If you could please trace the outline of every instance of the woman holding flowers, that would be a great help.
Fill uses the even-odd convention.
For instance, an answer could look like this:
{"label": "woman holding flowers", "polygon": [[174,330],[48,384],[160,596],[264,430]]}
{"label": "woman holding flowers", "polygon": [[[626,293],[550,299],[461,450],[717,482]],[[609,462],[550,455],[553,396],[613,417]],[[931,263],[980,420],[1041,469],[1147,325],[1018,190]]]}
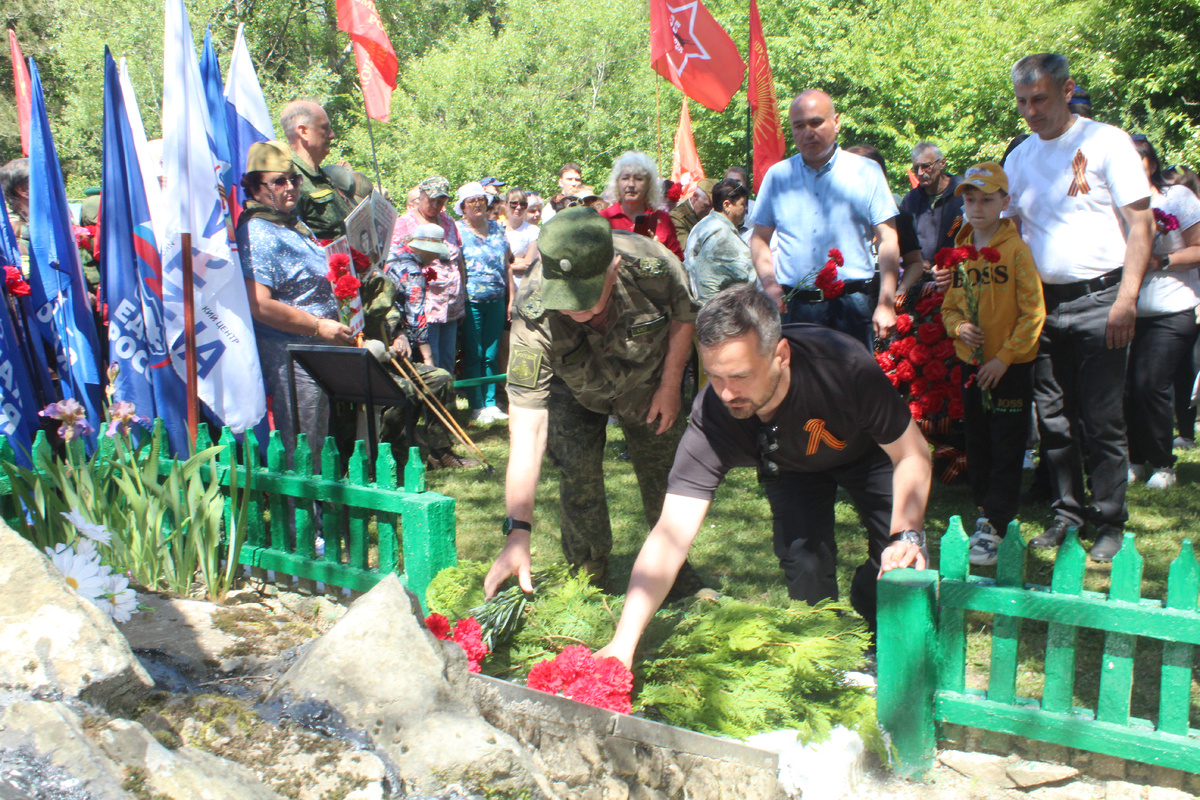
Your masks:
{"label": "woman holding flowers", "polygon": [[293,409],[287,378],[287,344],[300,342],[351,345],[351,329],[341,323],[325,253],[295,214],[300,178],[287,145],[277,141],[256,143],[250,147],[242,185],[248,199],[238,223],[236,235],[267,391],[271,395],[274,426],[280,431],[290,463],[295,445],[293,420],[298,419],[300,431],[307,434],[315,471],[319,464],[319,451],[328,429],[329,399],[301,367],[295,367],[296,405]]}
{"label": "woman holding flowers", "polygon": [[1195,309],[1200,300],[1200,281],[1197,276],[1200,257],[1200,201],[1187,187],[1166,185],[1155,148],[1144,135],[1135,135],[1133,139],[1151,186],[1151,203],[1156,225],[1152,255],[1138,296],[1136,329],[1130,348],[1128,371],[1129,388],[1126,413],[1129,445],[1130,484],[1152,472],[1146,483],[1148,488],[1163,489],[1176,484],[1172,447],[1174,434],[1173,383],[1177,368],[1190,353],[1197,336]]}

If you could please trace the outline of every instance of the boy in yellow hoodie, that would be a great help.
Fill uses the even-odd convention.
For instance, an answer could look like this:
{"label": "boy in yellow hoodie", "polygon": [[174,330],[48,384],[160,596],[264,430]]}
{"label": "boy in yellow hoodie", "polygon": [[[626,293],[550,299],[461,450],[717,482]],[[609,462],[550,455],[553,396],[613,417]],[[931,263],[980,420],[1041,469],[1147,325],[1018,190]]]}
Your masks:
{"label": "boy in yellow hoodie", "polygon": [[[985,162],[969,168],[956,191],[964,200],[964,224],[956,238],[956,254],[962,259],[961,269],[955,269],[942,306],[943,325],[955,343],[957,356],[962,360],[964,421],[968,467],[973,498],[980,511],[970,543],[970,560],[973,565],[993,566],[1000,541],[1017,512],[1024,453],[1028,434],[1032,396],[1032,368],[1045,315],[1041,282],[1030,251],[1011,220],[999,217],[1009,202],[1007,176],[996,162]],[[968,303],[968,289],[978,299],[977,318],[973,323]]]}

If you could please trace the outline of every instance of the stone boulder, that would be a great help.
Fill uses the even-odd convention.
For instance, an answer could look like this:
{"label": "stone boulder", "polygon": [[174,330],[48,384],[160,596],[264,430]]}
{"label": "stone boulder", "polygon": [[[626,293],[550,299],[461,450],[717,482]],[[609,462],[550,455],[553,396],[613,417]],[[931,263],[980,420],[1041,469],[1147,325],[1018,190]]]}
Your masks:
{"label": "stone boulder", "polygon": [[283,800],[248,769],[195,748],[166,749],[141,723],[81,716],[65,702],[17,701],[8,706],[0,717],[0,750],[32,753],[68,775],[79,794],[97,800],[130,800],[136,797],[164,797],[173,800]]}
{"label": "stone boulder", "polygon": [[391,759],[401,780],[426,792],[454,782],[495,791],[527,789],[553,794],[528,753],[512,737],[485,722],[473,699],[465,656],[456,644],[439,642],[424,626],[418,600],[390,575],[352,606],[348,614],[330,631],[312,643],[272,690],[272,698],[287,702],[313,699],[327,703],[342,715],[348,724],[370,736],[373,746]]}
{"label": "stone boulder", "polygon": [[77,697],[113,711],[132,708],[154,683],[139,663],[126,640],[109,616],[72,590],[50,560],[31,543],[0,521],[0,685],[41,693]]}

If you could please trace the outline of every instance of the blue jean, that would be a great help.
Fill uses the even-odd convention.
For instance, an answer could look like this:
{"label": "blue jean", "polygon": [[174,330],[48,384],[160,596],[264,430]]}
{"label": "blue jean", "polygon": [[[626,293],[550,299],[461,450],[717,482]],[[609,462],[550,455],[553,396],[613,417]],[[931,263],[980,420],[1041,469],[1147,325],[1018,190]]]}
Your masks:
{"label": "blue jean", "polygon": [[796,298],[790,300],[783,323],[811,323],[843,332],[861,341],[873,352],[874,340],[873,314],[874,306],[871,292],[859,292],[854,294],[845,294],[837,298],[816,303],[803,302]]}
{"label": "blue jean", "polygon": [[434,366],[445,370],[453,376],[455,369],[455,362],[457,354],[457,331],[459,322],[455,320],[442,323],[428,323],[428,339]]}
{"label": "blue jean", "polygon": [[[468,303],[468,312],[463,321],[463,377],[468,379],[499,374],[497,359],[500,340],[503,334],[506,304],[503,298],[490,301]],[[485,386],[474,386],[466,389],[466,397],[471,410],[496,406],[496,384],[492,383]]]}

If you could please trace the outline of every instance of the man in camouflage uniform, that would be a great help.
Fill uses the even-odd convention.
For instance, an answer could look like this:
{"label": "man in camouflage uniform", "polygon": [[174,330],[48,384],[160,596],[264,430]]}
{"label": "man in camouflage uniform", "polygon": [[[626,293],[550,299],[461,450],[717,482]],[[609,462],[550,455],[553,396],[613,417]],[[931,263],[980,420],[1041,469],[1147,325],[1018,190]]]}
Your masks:
{"label": "man in camouflage uniform", "polygon": [[344,220],[363,199],[370,195],[373,189],[371,181],[361,174],[341,165],[322,166],[334,139],[329,117],[321,106],[312,101],[298,100],[288,104],[281,116],[281,127],[294,154],[293,159],[301,176],[297,214],[319,240],[333,239],[345,234]]}
{"label": "man in camouflage uniform", "polygon": [[[680,412],[682,374],[691,350],[696,306],[688,291],[686,274],[677,258],[658,242],[631,232],[615,231],[591,208],[580,207],[563,210],[544,226],[537,242],[541,258],[523,280],[514,302],[508,372],[510,455],[506,482],[507,542],[484,582],[489,597],[509,575],[517,575],[523,588],[530,592],[530,541],[534,496],[545,448],[560,471],[562,548],[570,566],[588,572],[598,584],[604,582],[612,539],[602,468],[608,416],[615,415],[623,428],[640,489],[647,523],[653,525],[661,510],[674,453],[687,421]],[[695,574],[681,572],[677,596],[700,588]]]}

